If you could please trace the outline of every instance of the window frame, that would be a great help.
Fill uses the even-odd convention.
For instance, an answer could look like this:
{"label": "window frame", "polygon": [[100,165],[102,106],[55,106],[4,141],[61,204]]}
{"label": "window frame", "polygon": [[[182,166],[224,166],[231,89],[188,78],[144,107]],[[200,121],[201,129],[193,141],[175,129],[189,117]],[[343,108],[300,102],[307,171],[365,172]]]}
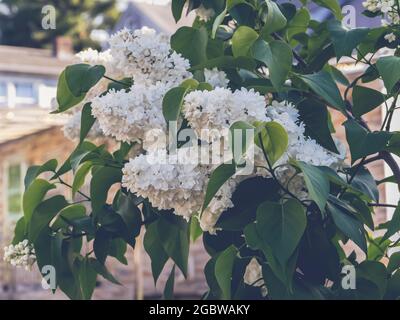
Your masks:
{"label": "window frame", "polygon": [[[21,158],[23,157],[14,156],[9,158],[4,161],[3,170],[3,183],[2,188],[3,192],[4,216],[4,221],[7,223],[14,223],[23,216],[22,198],[24,191],[24,177],[26,173],[27,167],[26,162]],[[9,189],[9,169],[16,165],[20,165],[20,190],[19,190],[21,198],[21,212],[17,213],[9,213],[9,200],[10,196]]]}

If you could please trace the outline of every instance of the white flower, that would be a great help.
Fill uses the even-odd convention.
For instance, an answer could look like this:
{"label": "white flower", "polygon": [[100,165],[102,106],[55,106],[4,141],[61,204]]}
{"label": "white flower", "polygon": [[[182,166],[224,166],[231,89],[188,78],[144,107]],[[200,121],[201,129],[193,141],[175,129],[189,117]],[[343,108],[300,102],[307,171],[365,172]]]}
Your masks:
{"label": "white flower", "polygon": [[179,85],[184,79],[191,78],[192,74],[186,70],[190,68],[189,61],[176,52],[172,51],[168,37],[163,34],[157,34],[155,30],[144,27],[142,29],[133,31],[126,28],[111,36],[109,41],[111,54],[115,60],[116,67],[124,72],[125,77],[133,77],[134,82],[141,84],[154,84],[159,81],[166,83],[171,87]]}
{"label": "white flower", "polygon": [[162,104],[163,96],[169,88],[163,83],[147,86],[139,83],[133,85],[129,91],[122,90],[116,91],[112,89],[104,96],[94,98],[92,101],[92,115],[98,119],[100,127],[105,135],[114,137],[119,141],[141,141],[149,130],[156,129],[166,130],[166,123],[162,113]]}
{"label": "white flower", "polygon": [[207,82],[213,86],[214,88],[218,87],[227,88],[229,83],[229,79],[228,79],[226,74],[224,71],[220,71],[216,68],[211,69],[213,70],[206,69],[204,70],[205,80]]}
{"label": "white flower", "polygon": [[32,244],[26,239],[21,242],[15,245],[10,244],[10,245],[4,248],[4,258],[3,256],[4,261],[9,263],[13,266],[18,267],[23,267],[27,270],[31,270],[32,266],[36,262],[36,258],[35,251]]}
{"label": "white flower", "polygon": [[260,286],[264,285],[264,282],[262,274],[262,268],[260,264],[258,262],[256,258],[252,258],[249,264],[247,265],[244,276],[244,283],[254,286]]}
{"label": "white flower", "polygon": [[202,129],[215,130],[222,132],[229,127],[235,122],[240,120],[245,121],[252,122],[256,120],[266,121],[265,110],[265,101],[263,97],[252,89],[248,90],[244,88],[233,92],[228,89],[218,87],[211,91],[194,91],[188,94],[184,100],[183,110],[184,116],[200,138]]}
{"label": "white flower", "polygon": [[201,4],[196,10],[195,8],[195,12],[200,21],[204,21],[206,22],[210,20],[215,14],[215,11],[211,8],[208,9],[203,6],[203,4]]}
{"label": "white flower", "polygon": [[[129,161],[125,166],[123,170],[123,174],[122,185],[130,191],[148,199],[155,208],[166,210],[174,209],[175,214],[188,218],[200,211],[204,201],[205,191],[212,168],[208,165],[203,165],[199,164],[199,154],[200,150],[197,148],[180,148],[175,155],[168,155],[165,150],[158,150],[145,155],[141,155]],[[216,195],[203,215],[212,213],[218,215],[227,208],[233,205],[230,199],[232,194],[233,185],[228,183],[222,187]],[[215,221],[210,228],[214,227]],[[209,225],[204,225],[205,229]]]}
{"label": "white flower", "polygon": [[384,36],[385,40],[386,40],[390,43],[394,42],[395,40],[396,42],[396,35],[393,33],[389,33],[391,34],[387,34]]}

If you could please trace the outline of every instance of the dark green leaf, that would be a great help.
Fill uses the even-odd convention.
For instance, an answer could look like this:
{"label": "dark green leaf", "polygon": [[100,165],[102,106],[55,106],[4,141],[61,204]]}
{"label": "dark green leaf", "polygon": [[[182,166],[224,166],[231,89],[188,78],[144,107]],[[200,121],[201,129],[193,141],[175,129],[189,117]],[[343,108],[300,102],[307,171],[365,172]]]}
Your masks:
{"label": "dark green leaf", "polygon": [[168,91],[165,95],[163,99],[163,115],[168,124],[169,122],[170,121],[177,121],[179,117],[184,99],[185,94],[187,93],[188,89],[184,87],[175,87]]}
{"label": "dark green leaf", "polygon": [[310,165],[304,162],[297,162],[297,165],[303,173],[305,182],[311,199],[315,201],[322,212],[324,212],[327,201],[329,195],[330,189],[329,179],[322,170],[318,167]]}
{"label": "dark green leaf", "polygon": [[94,212],[100,210],[106,203],[109,189],[113,184],[121,182],[122,176],[121,169],[110,167],[102,167],[94,172],[93,177],[91,181],[90,188],[90,192],[92,204],[92,208]]}
{"label": "dark green leaf", "polygon": [[339,90],[330,73],[324,71],[320,71],[319,73],[307,75],[299,75],[299,78],[303,80],[313,91],[319,95],[332,107],[338,110],[343,112],[345,108],[345,105]]}
{"label": "dark green leaf", "polygon": [[336,55],[338,60],[344,56],[351,56],[354,49],[362,42],[369,32],[369,28],[357,28],[349,30],[345,29],[340,21],[330,21],[328,24],[328,29],[330,33],[335,49]]}
{"label": "dark green leaf", "polygon": [[236,168],[234,164],[222,164],[216,168],[211,174],[207,187],[205,198],[202,209],[202,213],[206,209],[211,201],[225,182],[231,177],[235,174]]}
{"label": "dark green leaf", "polygon": [[82,109],[81,116],[80,139],[80,143],[82,143],[87,136],[92,127],[96,120],[96,119],[92,114],[92,112],[91,103],[86,103],[83,107]]}
{"label": "dark green leaf", "polygon": [[292,64],[293,56],[291,48],[283,41],[272,41],[268,43],[261,39],[258,39],[254,44],[252,48],[252,53],[254,58],[266,64],[269,70],[270,78],[272,83],[277,90],[279,90],[288,78],[288,75],[292,68]]}
{"label": "dark green leaf", "polygon": [[388,57],[383,57],[378,60],[376,64],[377,67],[381,76],[382,76],[384,83],[388,93],[392,92],[393,89],[395,85],[399,82],[400,78],[400,57],[394,56],[386,56]]}
{"label": "dark green leaf", "polygon": [[162,245],[158,229],[158,221],[157,221],[147,226],[143,241],[144,243],[144,247],[147,253],[151,259],[151,266],[154,283],[156,284],[159,277],[168,259],[169,258]]}
{"label": "dark green leaf", "polygon": [[377,107],[381,105],[385,100],[384,95],[380,92],[370,88],[359,86],[355,86],[353,90],[353,112],[356,117],[360,117],[365,114],[373,110]]}
{"label": "dark green leaf", "polygon": [[301,121],[305,124],[305,134],[311,138],[316,140],[320,145],[333,152],[338,153],[337,148],[331,134],[328,123],[329,119],[329,116],[327,108],[323,103],[310,99],[306,99],[299,104],[298,107]]}
{"label": "dark green leaf", "polygon": [[367,254],[367,245],[365,237],[365,231],[362,223],[352,216],[347,212],[335,205],[328,203],[328,209],[332,216],[334,222],[336,226],[362,250]]}
{"label": "dark green leaf", "polygon": [[52,184],[47,181],[40,179],[35,179],[29,186],[25,192],[23,196],[23,208],[25,220],[26,223],[29,224],[33,213],[36,208],[42,201],[48,191],[57,187],[53,184]]}
{"label": "dark green leaf", "polygon": [[348,119],[344,124],[346,131],[346,136],[349,144],[353,164],[357,160],[369,155],[377,153],[385,149],[392,135],[391,133],[383,131],[377,132],[369,132],[355,121],[356,120]]}
{"label": "dark green leaf", "polygon": [[58,163],[56,159],[53,159],[48,161],[44,164],[40,166],[31,166],[27,171],[26,175],[24,179],[24,184],[26,190],[31,184],[41,173],[48,172],[55,172],[57,168]]}
{"label": "dark green leaf", "polygon": [[181,54],[190,61],[191,65],[195,65],[203,63],[207,60],[207,55],[206,50],[207,46],[208,36],[207,32],[205,28],[196,29],[191,27],[182,27],[176,31],[176,32],[171,38],[171,45],[172,49]]}
{"label": "dark green leaf", "polygon": [[222,293],[222,299],[228,300],[231,299],[231,289],[232,275],[234,264],[237,254],[237,249],[233,246],[229,246],[228,248],[219,254],[215,262],[215,277],[220,288]]}
{"label": "dark green leaf", "polygon": [[174,291],[175,273],[175,265],[174,265],[171,270],[170,274],[165,285],[163,296],[164,300],[172,300],[174,297]]}
{"label": "dark green leaf", "polygon": [[257,210],[257,229],[262,238],[271,248],[274,255],[280,261],[281,265],[285,265],[298,245],[306,227],[307,221],[305,211],[301,204],[297,200],[291,199],[282,204],[268,201],[260,205]]}
{"label": "dark green leaf", "polygon": [[29,225],[29,237],[30,241],[35,242],[41,232],[44,228],[48,227],[51,220],[64,208],[68,205],[68,203],[63,196],[55,196],[51,198],[44,201],[36,207],[32,215]]}

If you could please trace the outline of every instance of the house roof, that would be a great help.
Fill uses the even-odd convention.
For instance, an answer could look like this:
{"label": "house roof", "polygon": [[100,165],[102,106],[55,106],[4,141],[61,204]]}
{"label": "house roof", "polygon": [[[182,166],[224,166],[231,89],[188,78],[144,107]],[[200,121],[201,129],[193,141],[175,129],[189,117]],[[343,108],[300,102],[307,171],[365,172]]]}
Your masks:
{"label": "house roof", "polygon": [[8,46],[0,45],[0,72],[13,73],[33,74],[35,75],[50,76],[57,77],[64,67],[72,62],[69,60],[62,60],[57,58],[53,55],[52,50],[46,49],[40,49],[21,47]]}
{"label": "house roof", "polygon": [[141,2],[138,3],[130,1],[119,21],[114,28],[114,32],[126,27],[131,28],[141,28],[142,26],[146,26],[167,34],[173,34],[179,27],[192,25],[195,15],[192,11],[187,17],[183,14],[181,19],[177,24],[173,17],[170,5],[158,5]]}
{"label": "house roof", "polygon": [[57,115],[50,115],[49,110],[37,108],[28,108],[0,110],[0,145],[40,131],[61,125],[65,122],[65,117]]}

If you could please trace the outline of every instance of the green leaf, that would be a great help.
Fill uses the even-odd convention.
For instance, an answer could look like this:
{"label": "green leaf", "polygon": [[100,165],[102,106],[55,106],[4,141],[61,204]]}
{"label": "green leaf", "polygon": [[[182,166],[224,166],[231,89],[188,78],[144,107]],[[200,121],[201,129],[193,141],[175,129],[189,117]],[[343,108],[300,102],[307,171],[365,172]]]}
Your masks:
{"label": "green leaf", "polygon": [[285,42],[281,41],[272,41],[268,43],[261,39],[258,39],[254,44],[252,48],[252,53],[254,58],[266,64],[269,70],[270,78],[273,85],[278,91],[281,88],[287,79],[288,75],[292,68],[293,55],[291,49]]}
{"label": "green leaf", "polygon": [[202,213],[206,209],[211,201],[225,182],[231,177],[235,174],[236,170],[235,164],[221,164],[212,172],[207,186],[205,198],[202,209]]}
{"label": "green leaf", "polygon": [[124,239],[120,238],[114,238],[110,243],[108,254],[110,256],[115,258],[120,262],[125,265],[128,265],[128,262],[125,256],[127,249],[127,244]]}
{"label": "green leaf", "polygon": [[245,3],[245,0],[227,0],[226,2],[226,6],[225,8],[215,19],[212,27],[211,36],[212,39],[216,39],[215,38],[218,28],[222,23],[225,17],[229,10],[230,10],[235,6],[242,3]]}
{"label": "green leaf", "polygon": [[[358,169],[351,183],[351,187],[353,188],[353,191],[359,192],[363,195],[367,197],[367,200],[374,200],[375,202],[379,202],[379,191],[377,187],[377,184],[370,172],[364,167]],[[354,173],[355,168],[350,169],[350,173]]]}
{"label": "green leaf", "polygon": [[282,29],[286,26],[287,22],[286,18],[281,11],[276,3],[270,0],[266,0],[267,9],[267,13],[264,17],[264,21],[265,23],[262,29],[262,34],[265,35],[270,34],[277,31]]}
{"label": "green leaf", "polygon": [[21,217],[17,222],[15,226],[14,232],[14,236],[12,242],[13,245],[15,245],[24,240],[27,239],[27,226],[25,221],[25,217]]}
{"label": "green leaf", "polygon": [[304,81],[313,91],[319,95],[332,107],[342,112],[345,110],[345,105],[339,90],[330,73],[325,71],[321,71],[315,74],[305,75],[298,75],[298,77]]}
{"label": "green leaf", "polygon": [[107,269],[103,264],[99,263],[96,259],[92,258],[89,258],[89,263],[92,268],[100,275],[105,279],[109,281],[114,284],[118,285],[122,285]]}
{"label": "green leaf", "polygon": [[90,300],[91,297],[94,291],[94,289],[96,285],[97,273],[90,262],[88,257],[85,257],[79,264],[79,280],[82,292],[82,296],[84,300]]}
{"label": "green leaf", "polygon": [[261,177],[252,177],[245,180],[239,184],[233,193],[231,200],[233,204],[233,207],[226,209],[220,216],[215,227],[218,229],[230,231],[241,231],[248,224],[256,220],[256,211],[258,206],[267,200],[274,201],[279,199],[279,187],[273,179],[269,178],[268,179]]}
{"label": "green leaf", "polygon": [[390,257],[389,262],[387,268],[388,273],[391,274],[395,271],[399,269],[400,267],[400,252],[396,252],[390,255]]}
{"label": "green leaf", "polygon": [[105,72],[104,66],[100,65],[96,65],[92,66],[88,64],[74,64],[66,67],[65,72],[65,78],[68,86],[72,93],[75,97],[79,97],[86,94],[93,86],[97,84],[100,79],[104,76]]}
{"label": "green leaf", "polygon": [[291,199],[282,204],[268,201],[260,205],[257,210],[257,221],[256,225],[259,233],[266,244],[270,246],[274,255],[279,261],[281,265],[285,266],[287,262],[294,252],[299,243],[307,224],[306,214],[301,204],[297,200]]}
{"label": "green leaf", "polygon": [[241,164],[243,161],[243,156],[247,151],[249,147],[253,144],[254,136],[254,126],[244,121],[237,121],[231,125],[230,130],[230,144],[233,155],[234,162],[237,164]]}
{"label": "green leaf", "polygon": [[328,9],[334,13],[336,19],[340,21],[341,21],[343,17],[342,14],[342,10],[340,5],[338,1],[336,0],[314,0],[312,1],[319,5]]}
{"label": "green leaf", "polygon": [[236,57],[243,56],[247,56],[251,48],[255,42],[258,38],[258,34],[256,31],[249,27],[245,26],[240,26],[235,32],[233,35],[232,40],[232,48],[233,56]]}
{"label": "green leaf", "polygon": [[172,0],[172,2],[171,6],[172,12],[175,22],[178,22],[181,18],[183,9],[186,2],[186,0]]}
{"label": "green leaf", "polygon": [[61,210],[60,211],[57,216],[53,223],[52,222],[51,227],[53,230],[57,230],[62,228],[66,228],[68,225],[67,221],[72,221],[76,219],[82,218],[86,216],[86,208],[84,205],[80,204],[73,204],[66,207]]}
{"label": "green leaf", "polygon": [[151,259],[151,266],[154,283],[156,284],[159,277],[169,257],[165,251],[162,245],[159,232],[158,231],[158,221],[155,221],[146,227],[146,231],[144,235],[144,239],[143,241],[145,250]]}
{"label": "green leaf", "polygon": [[265,151],[268,157],[269,162],[273,165],[280,159],[287,149],[288,145],[288,135],[285,129],[278,123],[274,121],[257,124],[256,131],[255,144]]}
{"label": "green leaf", "polygon": [[25,220],[26,223],[29,224],[33,213],[36,208],[42,201],[48,191],[57,187],[53,184],[52,184],[47,181],[40,179],[35,179],[29,186],[25,192],[23,196],[23,208]]}
{"label": "green leaf", "polygon": [[307,31],[310,20],[311,19],[309,11],[305,8],[300,8],[296,13],[294,17],[289,21],[286,30],[286,35],[289,40],[292,40],[293,36],[297,35],[298,34],[304,33]]}
{"label": "green leaf", "polygon": [[31,166],[27,171],[24,181],[25,190],[29,187],[34,180],[42,173],[47,172],[55,172],[57,168],[58,163],[56,159],[53,159],[48,161],[44,164],[40,166]]}
{"label": "green leaf", "polygon": [[371,282],[379,289],[380,296],[382,299],[386,291],[387,283],[387,279],[388,275],[385,267],[382,263],[375,261],[364,261],[356,268],[357,280],[361,278],[367,280]]}
{"label": "green leaf", "polygon": [[162,107],[163,115],[167,123],[170,121],[177,121],[180,115],[181,110],[183,103],[185,94],[187,93],[188,89],[184,87],[176,87],[169,90],[165,95],[163,99]]}
{"label": "green leaf", "polygon": [[80,143],[82,143],[87,136],[92,127],[96,120],[96,119],[92,114],[92,112],[91,103],[86,103],[83,107],[82,109],[81,116],[80,139]]}
{"label": "green leaf", "polygon": [[222,299],[227,300],[231,299],[231,290],[232,276],[234,264],[238,251],[234,246],[229,246],[227,249],[220,253],[215,262],[215,277],[218,284],[221,290],[222,294]]}
{"label": "green leaf", "polygon": [[84,99],[85,95],[86,94],[83,94],[78,97],[74,96],[69,87],[66,78],[66,74],[65,69],[60,75],[58,80],[57,91],[57,95],[56,97],[58,105],[58,109],[53,113],[63,112],[73,107],[78,104]]}
{"label": "green leaf", "polygon": [[315,201],[322,212],[324,212],[327,201],[329,195],[330,189],[329,179],[322,170],[318,167],[300,161],[296,163],[296,164],[304,174],[304,179],[311,199]]}
{"label": "green leaf", "polygon": [[365,114],[373,110],[377,107],[381,105],[385,100],[384,95],[380,92],[370,88],[359,86],[355,86],[353,90],[353,112],[356,117],[360,117]]}
{"label": "green leaf", "polygon": [[174,291],[175,273],[175,266],[177,265],[174,265],[171,270],[170,274],[165,285],[163,296],[164,300],[173,300],[174,298]]}
{"label": "green leaf", "polygon": [[93,165],[93,163],[89,161],[85,162],[85,164],[84,162],[76,172],[73,182],[72,187],[72,196],[74,197],[76,193],[80,190],[80,188],[84,185],[86,177],[89,173]]}
{"label": "green leaf", "polygon": [[331,21],[328,23],[328,27],[335,50],[338,61],[344,56],[350,57],[353,51],[365,38],[368,34],[370,30],[367,28],[359,28],[348,30],[343,27],[341,21]]}
{"label": "green leaf", "polygon": [[172,49],[181,54],[190,61],[191,65],[196,65],[205,62],[207,59],[207,55],[206,51],[208,38],[207,30],[203,28],[198,29],[190,27],[180,27],[176,32],[171,38],[171,45]]}
{"label": "green leaf", "polygon": [[190,241],[189,236],[189,226],[187,222],[182,218],[173,214],[163,213],[160,217],[157,224],[158,231],[162,246],[164,249],[166,254],[172,259],[182,272],[186,278],[187,275],[189,246]]}
{"label": "green leaf", "polygon": [[400,57],[394,56],[389,56],[387,57],[383,57],[379,58],[376,64],[377,67],[381,76],[382,76],[384,83],[388,93],[391,93],[396,84],[399,82],[400,78]]}
{"label": "green leaf", "polygon": [[44,228],[49,226],[51,220],[64,208],[68,205],[68,203],[63,196],[58,195],[44,201],[36,207],[32,215],[29,225],[29,239],[31,242],[35,242],[41,232]]}
{"label": "green leaf", "polygon": [[121,169],[110,167],[101,167],[93,173],[93,177],[90,184],[90,193],[92,204],[92,208],[94,212],[101,210],[106,203],[109,189],[113,184],[121,182],[122,177],[122,173]]}
{"label": "green leaf", "polygon": [[125,225],[127,231],[127,235],[133,240],[139,235],[142,224],[141,212],[134,202],[134,199],[129,195],[124,194],[123,192],[119,191],[116,196],[114,201],[113,208],[116,213],[120,215]]}
{"label": "green leaf", "polygon": [[388,239],[395,234],[400,231],[400,201],[391,219],[388,223],[387,226],[387,230],[385,234],[382,239],[382,241]]}
{"label": "green leaf", "polygon": [[100,263],[104,264],[106,260],[110,250],[111,242],[111,235],[108,231],[103,228],[99,228],[96,232],[95,237],[93,244],[93,247],[94,253],[97,259]]}
{"label": "green leaf", "polygon": [[365,231],[362,223],[352,216],[347,212],[343,212],[343,208],[339,208],[338,206],[328,203],[328,211],[330,212],[334,222],[338,229],[340,230],[358,246],[362,250],[367,254],[367,245],[365,237]]}
{"label": "green leaf", "polygon": [[191,220],[190,221],[190,238],[192,242],[194,242],[203,234],[203,230],[202,230],[200,225],[199,220],[196,216],[192,216]]}
{"label": "green leaf", "polygon": [[344,124],[346,130],[346,134],[347,140],[349,144],[351,154],[352,162],[353,163],[357,160],[369,155],[377,153],[385,149],[392,135],[391,133],[385,131],[373,132],[369,132],[355,121],[356,120],[348,119]]}
{"label": "green leaf", "polygon": [[332,137],[328,123],[329,119],[329,114],[326,105],[320,102],[310,99],[306,99],[298,104],[298,108],[300,116],[300,120],[305,124],[305,135],[317,141],[321,145],[327,149],[338,154],[338,150]]}

